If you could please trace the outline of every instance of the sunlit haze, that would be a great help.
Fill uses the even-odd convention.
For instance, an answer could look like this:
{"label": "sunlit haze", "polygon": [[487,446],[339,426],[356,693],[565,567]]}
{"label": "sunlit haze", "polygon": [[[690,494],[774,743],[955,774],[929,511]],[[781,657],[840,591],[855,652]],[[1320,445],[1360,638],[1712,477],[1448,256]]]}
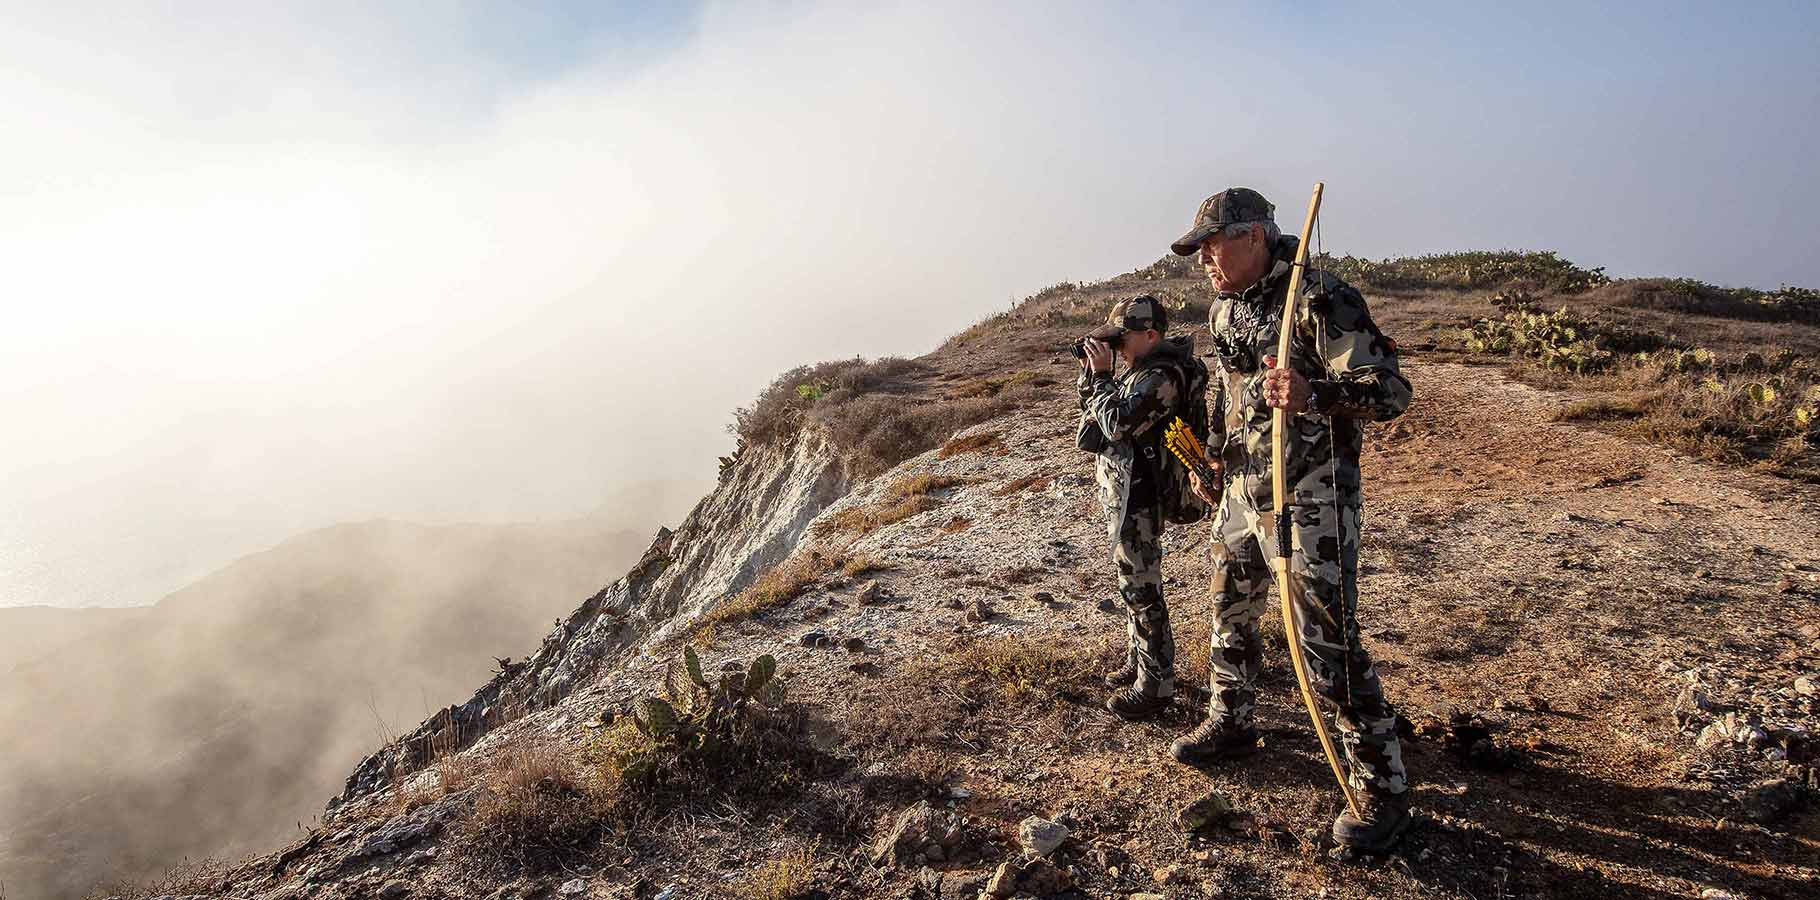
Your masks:
{"label": "sunlit haze", "polygon": [[1670,274],[1740,285],[1820,284],[1812,148],[1820,137],[1820,74],[1811,7],[1505,5],[1374,5],[734,4],[668,12],[452,3],[428,12],[197,3],[72,11],[50,3],[9,11],[0,25],[0,101],[10,127],[0,150],[0,604],[146,604],[204,572],[305,529],[347,520],[514,521],[606,514],[627,529],[672,524],[712,482],[732,412],[782,369],[825,358],[924,353],[971,322],[1055,281],[1109,276],[1154,261],[1213,189],[1247,183],[1293,210],[1316,178],[1327,182],[1326,248],[1370,257],[1467,248],[1547,248],[1615,275]]}

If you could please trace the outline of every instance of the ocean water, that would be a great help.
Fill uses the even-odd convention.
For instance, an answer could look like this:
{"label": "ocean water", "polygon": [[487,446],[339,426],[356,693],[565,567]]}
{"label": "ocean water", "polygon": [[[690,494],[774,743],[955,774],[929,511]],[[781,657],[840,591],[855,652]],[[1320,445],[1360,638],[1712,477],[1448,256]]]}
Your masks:
{"label": "ocean water", "polygon": [[78,512],[45,502],[0,503],[0,607],[31,605],[78,607],[147,605],[246,554],[267,548],[302,529],[308,524],[253,517],[107,515],[105,510]]}

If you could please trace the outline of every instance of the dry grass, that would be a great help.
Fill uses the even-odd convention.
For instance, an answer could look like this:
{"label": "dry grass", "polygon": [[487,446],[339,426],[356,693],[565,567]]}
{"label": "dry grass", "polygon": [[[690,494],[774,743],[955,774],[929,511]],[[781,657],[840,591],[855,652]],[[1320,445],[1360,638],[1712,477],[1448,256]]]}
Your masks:
{"label": "dry grass", "polygon": [[1001,432],[987,431],[952,439],[942,446],[937,454],[938,458],[946,459],[964,453],[1003,447]]}
{"label": "dry grass", "polygon": [[1552,411],[1549,415],[1550,420],[1561,422],[1584,421],[1605,421],[1637,418],[1648,414],[1648,409],[1633,397],[1595,397],[1569,403]]}
{"label": "dry grass", "polygon": [[186,860],[168,870],[161,876],[138,883],[118,883],[89,895],[90,900],[98,898],[117,898],[121,900],[150,900],[154,898],[173,896],[214,896],[224,894],[231,886],[231,869],[227,863],[212,857],[199,860]]}
{"label": "dry grass", "polygon": [[997,578],[1002,584],[1025,585],[1033,583],[1048,574],[1048,570],[1040,567],[1027,565],[1010,567],[998,573]]}
{"label": "dry grass", "polygon": [[483,777],[483,789],[462,832],[464,851],[500,870],[516,872],[549,872],[586,856],[595,847],[612,811],[611,784],[595,773],[582,769],[562,748],[532,744],[528,740],[505,748]]}
{"label": "dry grass", "polygon": [[1032,370],[1023,370],[1003,375],[989,376],[971,379],[955,386],[952,391],[954,396],[967,398],[988,397],[996,396],[1008,389],[1022,385],[1030,385],[1036,387],[1046,387],[1056,385],[1056,381],[1040,372]]}
{"label": "dry grass", "polygon": [[902,477],[882,492],[883,501],[873,506],[852,506],[830,515],[816,524],[817,533],[846,533],[862,535],[936,508],[940,502],[932,493],[969,483],[968,479],[952,476],[923,474]]}
{"label": "dry grass", "polygon": [[1040,474],[1030,474],[1014,479],[1001,486],[993,493],[1001,497],[1010,496],[1025,490],[1040,491],[1047,489],[1051,481],[1051,476]]}
{"label": "dry grass", "polygon": [[1068,641],[997,637],[992,639],[967,643],[941,661],[962,689],[980,699],[1015,704],[1055,700],[1084,685],[1092,684],[1098,669],[1099,654]]}
{"label": "dry grass", "polygon": [[858,578],[874,572],[882,571],[894,568],[893,564],[872,555],[862,553],[846,557],[844,562],[839,566],[840,572],[845,576],[851,578]]}
{"label": "dry grass", "polygon": [[819,839],[809,844],[795,846],[758,868],[739,883],[739,895],[750,900],[792,900],[807,895],[814,882],[814,857],[819,848]]}
{"label": "dry grass", "polygon": [[819,580],[837,569],[844,569],[852,560],[843,549],[828,552],[814,551],[794,555],[763,573],[749,586],[702,617],[697,628],[697,632],[706,632],[721,624],[744,620],[780,606],[801,595]]}
{"label": "dry grass", "polygon": [[450,752],[425,767],[433,776],[413,789],[410,785],[415,779],[408,780],[397,789],[398,810],[402,813],[408,813],[445,797],[463,792],[475,784],[482,773],[481,762],[469,754]]}
{"label": "dry grass", "polygon": [[[890,692],[894,702],[877,706],[869,715],[848,720],[849,740],[866,752],[890,751],[893,759],[905,759],[918,748],[951,749],[953,736],[976,731],[990,719],[1060,714],[1064,701],[1078,700],[1095,690],[1104,655],[1081,644],[1054,636],[1000,635],[985,639],[959,641],[943,653],[920,656],[908,662]],[[939,783],[932,772],[928,783]]]}

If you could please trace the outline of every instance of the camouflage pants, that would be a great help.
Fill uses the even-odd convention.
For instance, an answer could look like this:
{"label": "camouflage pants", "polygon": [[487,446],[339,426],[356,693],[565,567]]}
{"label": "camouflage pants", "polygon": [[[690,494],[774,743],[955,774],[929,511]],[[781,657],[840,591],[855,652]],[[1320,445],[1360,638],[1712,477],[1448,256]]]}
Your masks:
{"label": "camouflage pants", "polygon": [[1112,554],[1117,565],[1119,590],[1130,614],[1128,630],[1128,658],[1138,665],[1137,691],[1148,696],[1172,696],[1174,692],[1174,668],[1175,648],[1162,588],[1160,527],[1154,509],[1128,511]]}
{"label": "camouflage pants", "polygon": [[[1324,713],[1331,715],[1348,763],[1350,782],[1355,790],[1394,794],[1407,790],[1407,778],[1396,733],[1394,710],[1386,700],[1373,663],[1361,644],[1356,616],[1360,514],[1356,505],[1337,508],[1330,502],[1295,507],[1288,575],[1291,599],[1301,623],[1300,637],[1313,691]],[[1212,717],[1245,723],[1253,714],[1261,655],[1259,619],[1277,600],[1272,570],[1276,541],[1274,513],[1253,509],[1238,492],[1228,492],[1214,520],[1215,538],[1211,545],[1213,623],[1210,654]]]}

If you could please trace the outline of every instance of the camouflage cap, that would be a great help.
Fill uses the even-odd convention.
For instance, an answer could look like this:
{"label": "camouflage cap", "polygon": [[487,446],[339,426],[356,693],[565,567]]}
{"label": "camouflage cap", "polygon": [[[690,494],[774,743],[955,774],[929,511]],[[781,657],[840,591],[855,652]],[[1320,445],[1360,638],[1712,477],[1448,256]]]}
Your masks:
{"label": "camouflage cap", "polygon": [[1232,224],[1263,221],[1274,222],[1274,207],[1260,193],[1248,188],[1236,187],[1214,194],[1201,204],[1188,231],[1170,246],[1176,255],[1190,256],[1196,253],[1201,242],[1222,228]]}
{"label": "camouflage cap", "polygon": [[1155,297],[1146,294],[1122,300],[1115,305],[1107,317],[1107,323],[1091,333],[1091,337],[1103,340],[1120,333],[1154,328],[1160,333],[1167,331],[1167,308]]}

